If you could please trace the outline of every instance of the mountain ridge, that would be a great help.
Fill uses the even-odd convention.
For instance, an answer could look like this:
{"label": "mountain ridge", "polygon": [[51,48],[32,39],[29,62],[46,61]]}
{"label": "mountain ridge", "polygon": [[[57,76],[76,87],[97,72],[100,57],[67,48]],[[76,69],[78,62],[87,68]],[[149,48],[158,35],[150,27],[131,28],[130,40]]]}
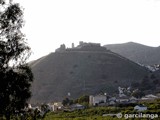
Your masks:
{"label": "mountain ridge", "polygon": [[105,45],[103,46],[110,50],[127,58],[133,61],[141,64],[148,65],[160,64],[160,49],[159,45],[158,47],[153,47],[137,43],[131,42],[126,42],[128,43],[117,44],[113,44]]}
{"label": "mountain ridge", "polygon": [[107,44],[103,46],[110,45],[126,45],[124,44],[129,45],[139,45],[148,47],[152,48],[156,48],[160,47],[160,46],[155,47],[155,46],[146,45],[141,43],[130,41],[129,42],[119,43],[111,44]]}

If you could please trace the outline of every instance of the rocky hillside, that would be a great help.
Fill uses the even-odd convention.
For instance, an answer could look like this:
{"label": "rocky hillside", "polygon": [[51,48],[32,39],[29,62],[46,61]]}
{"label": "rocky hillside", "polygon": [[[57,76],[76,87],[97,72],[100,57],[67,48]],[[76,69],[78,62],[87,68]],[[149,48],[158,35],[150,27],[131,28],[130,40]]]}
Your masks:
{"label": "rocky hillside", "polygon": [[135,62],[137,62],[141,64],[148,65],[160,64],[160,47],[151,47],[136,43],[130,42],[122,44],[115,44],[105,45],[105,47],[116,53],[117,53]]}
{"label": "rocky hillside", "polygon": [[33,61],[30,65],[33,71],[35,79],[32,88],[33,95],[31,99],[31,103],[58,101],[60,101],[66,97],[69,92],[72,95],[68,97],[74,98],[73,99],[85,94],[98,94],[102,92],[113,93],[118,93],[118,86],[129,86],[136,81],[136,82],[140,82],[142,79],[148,72],[144,67],[142,67],[135,63],[117,54],[107,50],[100,51],[96,51],[89,50],[91,51],[82,50],[74,51],[70,50],[72,51],[68,51],[58,52],[52,53],[35,61]]}

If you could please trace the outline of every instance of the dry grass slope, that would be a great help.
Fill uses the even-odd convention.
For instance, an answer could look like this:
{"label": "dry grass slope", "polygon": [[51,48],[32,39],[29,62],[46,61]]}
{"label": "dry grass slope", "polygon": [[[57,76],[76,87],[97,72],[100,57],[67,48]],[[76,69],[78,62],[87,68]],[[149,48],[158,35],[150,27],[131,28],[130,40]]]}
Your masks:
{"label": "dry grass slope", "polygon": [[110,51],[101,52],[91,51],[71,51],[69,52],[62,52],[52,53],[42,59],[33,62],[31,65],[35,78],[32,89],[33,93],[31,100],[34,103],[41,102],[60,101],[66,97],[68,92],[72,93],[71,94],[70,98],[76,98],[82,95],[87,94],[97,94],[101,92],[106,92],[111,93],[118,92],[117,87],[120,86],[129,86],[132,82],[136,81],[140,81],[148,72],[146,69],[127,59],[121,56]]}

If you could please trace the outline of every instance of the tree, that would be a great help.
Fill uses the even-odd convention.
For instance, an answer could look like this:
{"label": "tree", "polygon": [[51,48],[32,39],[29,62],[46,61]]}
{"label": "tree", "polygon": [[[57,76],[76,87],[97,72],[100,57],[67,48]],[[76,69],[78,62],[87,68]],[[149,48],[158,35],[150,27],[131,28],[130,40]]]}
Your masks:
{"label": "tree", "polygon": [[82,104],[83,103],[89,103],[89,96],[88,95],[84,95],[78,98],[78,103]]}
{"label": "tree", "polygon": [[50,109],[49,105],[45,104],[42,104],[41,107],[41,112],[43,112],[43,114],[41,114],[41,118],[45,118],[46,114],[51,111],[50,110]]}
{"label": "tree", "polygon": [[140,91],[141,90],[137,90],[133,92],[132,95],[133,97],[140,98],[144,96],[145,96],[144,92]]}
{"label": "tree", "polygon": [[33,80],[33,75],[31,70],[26,63],[26,60],[29,58],[30,54],[30,48],[27,44],[26,41],[25,36],[21,31],[22,28],[24,24],[23,17],[23,11],[19,4],[5,1],[6,0],[0,0],[0,116],[5,116],[7,120],[10,120],[10,116],[20,112],[22,111],[31,95],[30,89],[31,83]]}
{"label": "tree", "polygon": [[70,98],[66,98],[63,100],[62,101],[63,106],[72,105],[73,104],[73,100],[68,99]]}
{"label": "tree", "polygon": [[73,102],[76,103],[78,103],[85,106],[87,108],[89,105],[89,96],[88,95],[84,95],[82,96],[81,96]]}

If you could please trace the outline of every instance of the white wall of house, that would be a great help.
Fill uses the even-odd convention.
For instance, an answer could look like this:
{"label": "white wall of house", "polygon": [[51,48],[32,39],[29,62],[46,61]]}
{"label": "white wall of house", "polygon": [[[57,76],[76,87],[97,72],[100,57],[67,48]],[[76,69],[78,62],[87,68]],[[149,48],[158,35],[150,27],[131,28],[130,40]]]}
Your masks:
{"label": "white wall of house", "polygon": [[148,109],[147,108],[146,106],[142,106],[136,105],[134,108],[134,110],[140,111],[144,111]]}
{"label": "white wall of house", "polygon": [[62,108],[63,106],[61,102],[54,102],[56,103],[52,103],[48,104],[49,107],[51,111],[57,111],[57,110]]}
{"label": "white wall of house", "polygon": [[101,102],[107,103],[106,102],[106,96],[104,95],[100,95],[92,96],[92,95],[89,97],[90,99],[89,98],[90,102],[89,100],[90,105],[96,106],[95,105],[100,103]]}

